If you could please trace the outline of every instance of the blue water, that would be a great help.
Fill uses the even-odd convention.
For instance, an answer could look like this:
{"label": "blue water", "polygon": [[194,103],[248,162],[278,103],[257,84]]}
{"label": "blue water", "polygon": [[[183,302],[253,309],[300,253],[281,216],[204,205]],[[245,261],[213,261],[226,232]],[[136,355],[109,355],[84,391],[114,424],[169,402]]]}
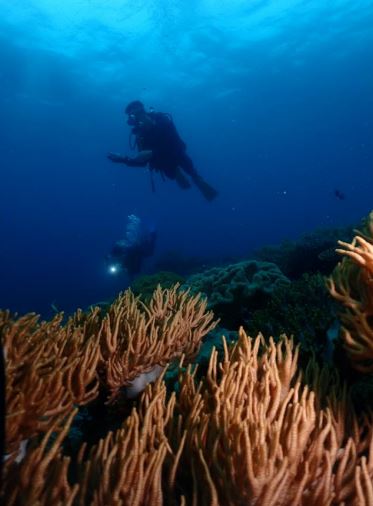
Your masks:
{"label": "blue water", "polygon": [[[368,0],[251,0],[128,1],[72,0],[4,0],[0,1],[0,307],[20,312],[35,311],[48,316],[52,304],[67,311],[110,297],[125,286],[125,278],[109,276],[103,259],[115,241],[123,237],[127,215],[134,213],[158,228],[157,257],[172,249],[189,256],[204,256],[219,259],[225,256],[248,256],[256,247],[297,237],[318,227],[334,227],[359,221],[373,206],[372,195],[373,135],[373,3]],[[183,192],[173,182],[156,178],[156,192],[152,193],[148,171],[110,163],[105,157],[108,150],[128,154],[128,127],[123,113],[124,105],[136,98],[157,110],[171,113],[199,172],[220,191],[218,199],[208,204],[195,188]],[[335,198],[335,188],[346,194],[345,201]]]}

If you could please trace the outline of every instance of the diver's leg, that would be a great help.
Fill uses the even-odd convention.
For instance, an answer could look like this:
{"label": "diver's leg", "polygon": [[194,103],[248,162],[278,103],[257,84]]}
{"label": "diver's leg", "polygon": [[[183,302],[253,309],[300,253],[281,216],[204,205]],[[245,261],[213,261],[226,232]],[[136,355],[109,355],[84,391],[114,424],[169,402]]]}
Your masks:
{"label": "diver's leg", "polygon": [[187,189],[191,187],[191,185],[187,178],[184,175],[181,170],[177,167],[174,173],[174,177],[171,179],[175,179],[175,180],[179,187],[183,189]]}
{"label": "diver's leg", "polygon": [[184,154],[182,158],[180,159],[179,164],[182,169],[189,175],[194,183],[208,201],[212,201],[217,195],[217,191],[210,185],[199,175],[194,166],[192,161],[188,155]]}
{"label": "diver's leg", "polygon": [[163,174],[168,178],[175,181],[181,189],[187,189],[191,187],[191,185],[189,181],[182,172],[179,167],[175,161],[171,161],[173,162],[168,164],[163,164],[162,171]]}
{"label": "diver's leg", "polygon": [[190,157],[185,153],[180,157],[178,161],[178,165],[182,168],[184,172],[188,174],[192,179],[195,177],[199,177],[199,176]]}

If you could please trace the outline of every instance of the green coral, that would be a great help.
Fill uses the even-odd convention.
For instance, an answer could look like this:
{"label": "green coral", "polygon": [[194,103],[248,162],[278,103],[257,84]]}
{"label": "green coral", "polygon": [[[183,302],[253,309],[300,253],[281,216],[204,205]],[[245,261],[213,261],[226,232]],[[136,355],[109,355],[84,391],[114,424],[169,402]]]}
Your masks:
{"label": "green coral", "polygon": [[253,312],[251,320],[247,324],[249,333],[254,335],[260,331],[266,335],[278,336],[283,333],[293,335],[295,339],[302,343],[302,350],[307,352],[313,350],[319,356],[321,352],[324,356],[328,350],[328,331],[331,327],[335,318],[335,305],[327,290],[324,277],[319,274],[305,274],[299,279],[285,287],[281,286],[276,288],[265,307]]}
{"label": "green coral", "polygon": [[345,241],[350,241],[353,236],[353,231],[352,227],[342,227],[344,228],[326,229],[319,229],[301,236],[298,240],[292,241],[287,240],[278,245],[272,245],[265,246],[256,251],[255,255],[258,259],[266,261],[273,262],[278,265],[282,272],[291,279],[299,279],[303,273],[314,273],[329,274],[333,269],[339,260],[339,258],[335,251],[338,238]]}
{"label": "green coral", "polygon": [[248,260],[237,263],[213,268],[189,277],[186,284],[192,288],[192,292],[196,293],[200,292],[208,298],[208,305],[222,321],[222,325],[230,329],[234,329],[245,323],[248,312],[263,306],[276,288],[289,286],[290,282],[275,264],[267,262]]}

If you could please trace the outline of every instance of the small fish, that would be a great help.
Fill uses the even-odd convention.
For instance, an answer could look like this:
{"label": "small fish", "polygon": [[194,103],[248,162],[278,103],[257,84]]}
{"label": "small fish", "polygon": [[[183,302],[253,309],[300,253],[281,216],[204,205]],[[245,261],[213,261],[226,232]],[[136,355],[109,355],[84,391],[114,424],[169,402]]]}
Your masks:
{"label": "small fish", "polygon": [[346,199],[346,195],[344,193],[337,189],[335,189],[334,192],[335,197],[339,199],[340,200],[344,200]]}
{"label": "small fish", "polygon": [[56,314],[60,312],[60,311],[57,307],[54,301],[50,304],[51,309],[56,313]]}

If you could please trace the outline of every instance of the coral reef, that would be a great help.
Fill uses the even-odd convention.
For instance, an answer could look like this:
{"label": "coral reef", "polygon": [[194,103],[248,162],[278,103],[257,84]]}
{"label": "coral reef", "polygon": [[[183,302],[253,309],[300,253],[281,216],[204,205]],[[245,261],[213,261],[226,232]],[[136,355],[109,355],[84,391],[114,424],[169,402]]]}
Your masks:
{"label": "coral reef", "polygon": [[221,320],[224,327],[231,329],[237,329],[248,317],[248,312],[263,306],[277,287],[289,285],[290,281],[286,278],[275,264],[267,262],[258,262],[253,259],[221,267],[216,267],[192,276],[187,279],[186,285],[191,287],[193,292],[200,292],[208,297],[208,306]]}
{"label": "coral reef", "polygon": [[264,307],[253,312],[250,319],[246,322],[246,326],[251,335],[261,332],[266,336],[278,336],[284,333],[292,335],[296,341],[302,344],[301,351],[308,356],[310,352],[316,353],[318,357],[325,360],[328,356],[330,346],[328,334],[335,318],[335,303],[330,297],[326,287],[324,277],[319,274],[304,274],[298,279],[285,286],[280,286],[275,289]]}
{"label": "coral reef", "polygon": [[[165,290],[159,286],[147,302],[127,290],[106,309],[92,308],[87,312],[78,311],[64,324],[60,313],[47,323],[32,314],[17,318],[0,311],[0,332],[6,360],[7,387],[6,394],[7,453],[0,499],[8,505],[135,506],[260,506],[332,506],[336,505],[369,506],[373,503],[373,414],[362,391],[368,383],[348,385],[333,366],[321,366],[312,349],[313,339],[322,341],[332,313],[320,275],[306,275],[291,283],[273,263],[247,261],[207,271],[188,280],[189,288],[175,286]],[[347,358],[362,379],[366,373],[372,379],[373,349],[373,212],[352,243],[341,242],[337,251],[344,257],[327,282],[331,294],[345,306],[341,314],[341,337]],[[277,333],[289,329],[298,335],[298,343],[285,336],[250,338],[241,327],[238,335],[232,332],[229,341],[223,337],[217,349],[213,343],[222,335],[210,307],[221,314],[224,324],[243,320]],[[126,389],[137,381],[142,384],[151,377],[153,382],[133,401],[124,395]],[[87,412],[99,437],[89,438],[82,421]],[[361,393],[361,408],[358,413],[351,399],[356,389]],[[71,436],[78,420],[82,431],[71,448]],[[104,406],[116,420],[111,429],[105,418]],[[201,366],[191,363],[200,358]],[[303,347],[303,361],[298,361]]]}
{"label": "coral reef", "polygon": [[274,262],[286,276],[293,280],[297,279],[305,273],[311,274],[318,273],[329,275],[338,262],[338,256],[335,250],[335,245],[338,239],[349,241],[353,235],[353,227],[343,227],[345,228],[327,229],[320,229],[308,234],[304,234],[299,240],[291,241],[283,241],[280,245],[266,246],[260,249],[255,252],[255,257],[263,261]]}

